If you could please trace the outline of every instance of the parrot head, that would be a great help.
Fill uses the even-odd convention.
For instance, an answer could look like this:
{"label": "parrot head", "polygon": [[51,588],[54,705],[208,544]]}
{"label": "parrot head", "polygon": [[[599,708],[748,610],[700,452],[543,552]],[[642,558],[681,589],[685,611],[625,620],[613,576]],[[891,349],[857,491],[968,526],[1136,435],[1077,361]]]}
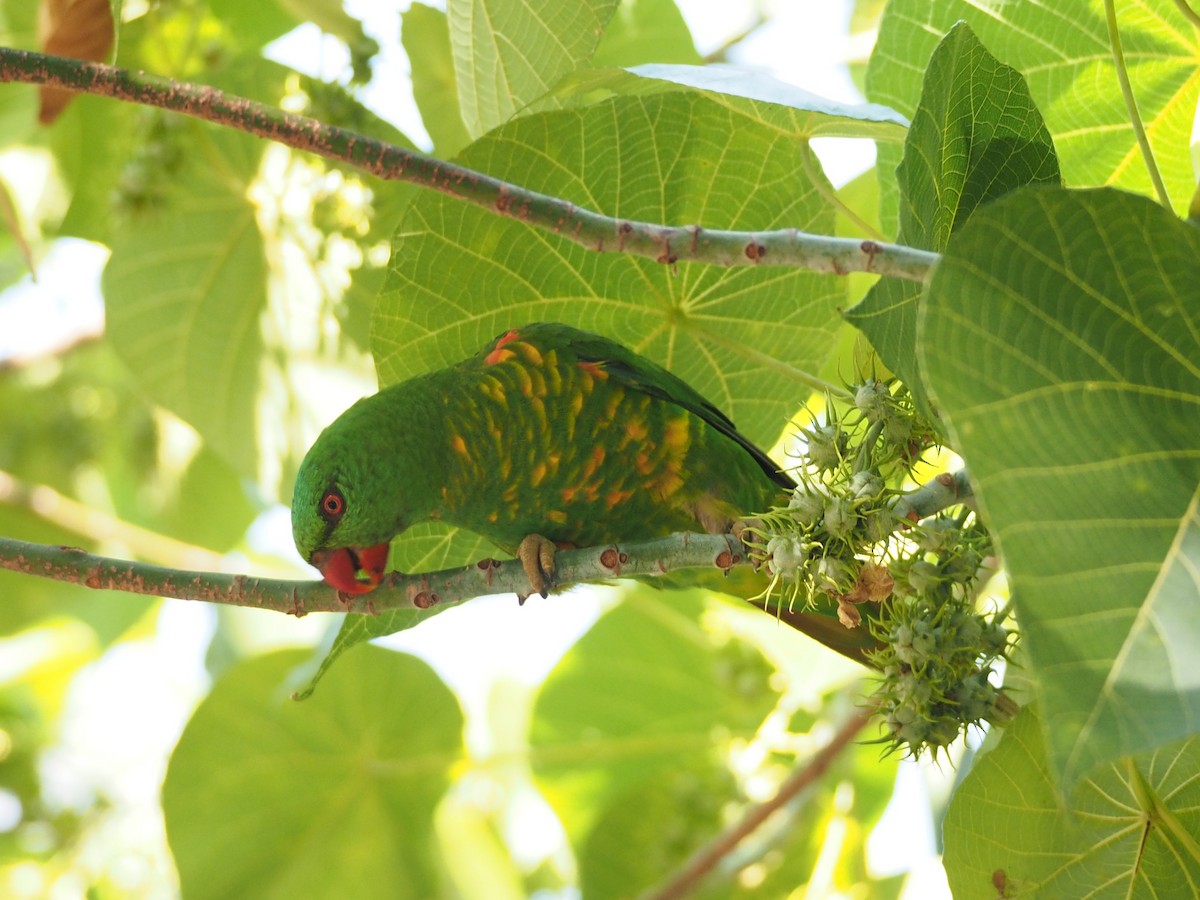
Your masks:
{"label": "parrot head", "polygon": [[356,595],[370,591],[380,584],[385,572],[391,538],[402,529],[399,524],[379,515],[380,497],[364,493],[360,486],[379,482],[372,475],[372,448],[355,442],[342,440],[343,430],[331,426],[312,446],[299,469],[293,493],[291,513],[294,542],[301,556],[320,571],[325,581],[340,591]]}
{"label": "parrot head", "polygon": [[305,560],[318,569],[327,583],[341,591],[353,594],[364,593],[377,587],[384,575],[390,544],[388,539],[363,523],[362,507],[356,501],[355,492],[347,480],[332,473],[326,478],[302,466],[293,495],[292,510],[293,535],[298,550]]}

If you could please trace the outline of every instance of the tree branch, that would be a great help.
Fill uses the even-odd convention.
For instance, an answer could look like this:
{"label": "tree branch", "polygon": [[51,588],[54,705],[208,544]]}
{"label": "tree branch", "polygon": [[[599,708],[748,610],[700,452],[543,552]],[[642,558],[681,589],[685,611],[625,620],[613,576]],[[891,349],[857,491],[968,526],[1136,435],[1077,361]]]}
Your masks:
{"label": "tree branch", "polygon": [[0,82],[32,83],[105,96],[174,111],[256,135],[301,150],[346,163],[382,178],[417,184],[545,230],[597,252],[618,252],[649,258],[666,265],[691,260],[725,267],[763,265],[787,266],[834,274],[862,271],[923,282],[939,257],[936,253],[877,241],[815,235],[792,229],[755,232],[703,229],[699,224],[679,227],[615,218],[426,155],[216,90],[101,64],[0,47]]}
{"label": "tree branch", "polygon": [[[458,605],[477,596],[502,593],[528,594],[530,584],[520,564],[514,561],[483,560],[464,567],[423,574],[390,573],[378,588],[368,594],[350,595],[338,592],[321,581],[258,578],[246,575],[182,570],[96,555],[77,548],[32,543],[0,537],[0,568],[93,588],[172,598],[260,608],[301,616],[311,612],[373,614],[400,609],[427,609],[439,605]],[[731,535],[676,534],[658,540],[635,544],[560,551],[556,558],[556,579],[559,586],[624,577],[651,577],[685,569],[727,569],[748,564],[739,542]]]}
{"label": "tree branch", "polygon": [[[481,595],[503,593],[527,594],[530,583],[519,563],[487,559],[461,568],[418,574],[390,573],[372,593],[355,595],[342,594],[320,581],[259,578],[248,575],[185,570],[95,555],[78,548],[34,543],[0,537],[0,569],[106,590],[268,609],[300,616],[312,611],[372,614],[399,609],[428,609],[436,605],[456,605]],[[557,586],[606,581],[616,577],[652,578],[687,569],[728,571],[750,565],[740,541],[732,535],[678,533],[654,541],[559,551],[554,562]],[[972,494],[966,469],[941,474],[896,501],[897,524],[923,519],[945,508],[970,501]]]}
{"label": "tree branch", "polygon": [[741,820],[691,857],[667,884],[646,896],[648,900],[675,900],[689,896],[710,872],[716,868],[736,847],[741,841],[752,833],[775,812],[787,804],[801,792],[822,777],[828,768],[871,720],[874,710],[864,709],[854,713],[822,748],[802,767],[781,784],[775,796],[765,802],[751,808]]}
{"label": "tree branch", "polygon": [[[97,589],[266,609],[301,616],[313,611],[375,615],[396,610],[423,610],[458,605],[481,595],[514,593],[520,598],[529,592],[529,581],[519,563],[487,559],[459,568],[421,574],[390,573],[374,591],[356,595],[342,594],[321,581],[266,578],[220,572],[190,571],[96,555],[74,547],[39,544],[0,537],[0,568]],[[867,628],[847,628],[838,621],[832,599],[823,594],[812,598],[814,604],[795,609],[764,591],[768,580],[752,569],[741,542],[735,536],[681,533],[652,541],[559,551],[555,563],[556,588],[628,577],[651,581],[683,570],[695,570],[696,577],[663,581],[672,587],[699,586],[739,596],[811,638],[868,667],[879,644]],[[924,518],[950,506],[971,502],[970,486],[965,470],[953,474],[943,473],[896,501],[896,527]]]}

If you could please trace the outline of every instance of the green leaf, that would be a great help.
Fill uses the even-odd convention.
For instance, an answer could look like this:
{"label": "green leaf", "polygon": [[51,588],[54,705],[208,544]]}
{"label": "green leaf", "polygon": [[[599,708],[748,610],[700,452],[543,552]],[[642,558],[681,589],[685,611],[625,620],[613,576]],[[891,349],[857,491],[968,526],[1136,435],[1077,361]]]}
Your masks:
{"label": "green leaf", "polygon": [[276,0],[260,0],[254,3],[246,3],[239,0],[210,0],[206,5],[213,15],[226,25],[225,35],[239,47],[249,50],[257,49],[295,28],[298,23],[297,19]]}
{"label": "green leaf", "polygon": [[421,115],[422,121],[433,142],[434,154],[448,160],[470,141],[460,108],[447,17],[445,11],[414,2],[402,16],[402,43],[410,61],[413,96]]}
{"label": "green leaf", "polygon": [[535,704],[529,741],[537,780],[562,820],[574,846],[582,847],[606,810],[631,791],[643,791],[670,772],[688,772],[707,783],[728,739],[752,737],[778,697],[768,681],[772,668],[753,646],[734,639],[720,651],[700,621],[707,604],[703,592],[675,593],[642,588],[629,591],[624,603],[606,614],[581,638],[545,681]]}
{"label": "green leaf", "polygon": [[228,464],[209,449],[202,446],[191,461],[176,485],[176,489],[157,523],[159,530],[177,539],[220,552],[229,552],[244,539],[246,531],[259,511],[251,501],[242,481]]}
{"label": "green leaf", "polygon": [[699,66],[650,64],[633,67],[629,72],[639,77],[667,82],[693,88],[763,123],[809,137],[859,137],[900,142],[909,123],[907,119],[891,108],[877,104],[851,104],[830,100],[752,69],[721,65]]}
{"label": "green leaf", "polygon": [[548,91],[559,79],[590,59],[619,0],[581,0],[565,4],[556,0],[448,0],[447,10],[460,105],[468,133],[475,139],[511,118],[527,104]]}
{"label": "green leaf", "polygon": [[[347,173],[342,181],[374,190],[374,202],[357,211],[330,190],[331,178],[319,179],[320,163],[296,160],[282,173],[280,165],[260,166],[267,145],[257,138],[156,111],[143,128],[141,156],[126,167],[112,254],[103,278],[109,340],[149,396],[194,426],[211,448],[240,473],[272,485],[299,462],[289,457],[300,448],[294,436],[310,434],[321,398],[312,391],[312,368],[347,367],[343,342],[329,338],[327,329],[338,314],[353,327],[367,317],[362,309],[348,314],[345,304],[367,302],[363,287],[382,278],[378,267],[365,263],[350,274],[356,289],[343,297],[337,270],[348,268],[346,246],[352,241],[364,255],[388,237],[415,188],[371,182],[347,164],[328,164]],[[409,147],[407,140],[352,99],[342,88],[299,78],[287,69],[261,59],[242,59],[219,80],[221,88],[278,102],[293,88],[303,89],[310,114]],[[285,178],[294,192],[286,205],[278,200]],[[310,366],[289,366],[297,349]],[[141,176],[129,185],[130,168]],[[352,199],[367,191],[345,190]]]}
{"label": "green leaf", "polygon": [[[1038,3],[1023,2],[980,3],[975,0],[892,0],[886,8],[867,76],[867,97],[908,114],[915,108],[922,85],[921,61],[929,58],[940,39],[959,19],[966,21],[995,55],[1025,74],[1031,94],[1046,121],[1060,157],[1064,180],[1075,185],[1116,185],[1148,194],[1152,189],[1121,94],[1112,58],[1102,2]],[[1140,113],[1175,209],[1183,212],[1195,186],[1187,150],[1200,89],[1200,36],[1171,2],[1117,4],[1121,39]],[[886,174],[899,159],[899,153],[881,144],[878,166]],[[885,201],[885,223],[896,221],[896,197]]]}
{"label": "green leaf", "polygon": [[830,100],[752,69],[721,65],[645,64],[626,69],[587,69],[564,78],[551,94],[531,108],[540,110],[583,107],[616,96],[647,97],[663,93],[694,92],[724,106],[755,124],[801,138],[822,137],[855,137],[901,142],[909,123],[906,118],[893,110],[877,104],[849,104]]}
{"label": "green leaf", "polygon": [[274,897],[422,898],[440,895],[433,816],[462,752],[462,714],[452,693],[428,666],[413,657],[365,647],[345,660],[319,697],[304,705],[290,701],[280,686],[303,653],[287,652],[255,658],[226,672],[191,718],[171,759],[162,792],[167,831],[184,895],[191,898]]}
{"label": "green leaf", "polygon": [[1080,786],[1066,806],[1050,775],[1045,734],[1048,723],[1040,720],[1036,708],[1027,708],[1008,726],[997,746],[975,764],[956,791],[944,823],[944,862],[952,894],[959,900],[993,900],[998,897],[1114,897],[1153,900],[1196,897],[1200,891],[1200,740],[1189,739],[1100,768]]}
{"label": "green leaf", "polygon": [[[940,41],[926,70],[922,95],[904,146],[904,157],[897,172],[900,194],[899,243],[937,251],[944,248],[951,235],[981,205],[1023,185],[1033,183],[1059,183],[1060,176],[1051,139],[1019,72],[993,58],[966,24],[958,24]],[[929,409],[917,367],[916,313],[923,285],[890,277],[877,282],[860,304],[848,311],[846,319],[865,333],[887,366],[901,378],[928,413]]]}
{"label": "green leaf", "polygon": [[737,785],[728,769],[714,758],[703,762],[686,761],[604,797],[604,806],[578,853],[580,895],[590,898],[620,898],[646,895],[646,890],[662,883],[697,849],[729,825],[724,816],[730,803],[740,799]]}
{"label": "green leaf", "polygon": [[702,60],[694,45],[690,30],[674,0],[622,0],[590,62],[593,67],[615,67],[636,65],[649,62],[664,63],[699,64]]}
{"label": "green leaf", "polygon": [[187,134],[223,162],[219,169],[196,153],[188,153],[170,188],[168,205],[137,217],[116,233],[101,285],[106,299],[107,337],[150,396],[196,427],[211,446],[243,474],[256,474],[258,450],[257,402],[263,344],[259,318],[266,304],[266,260],[253,206],[244,193],[256,170],[261,144],[245,136],[186,123]]}
{"label": "green leaf", "polygon": [[[729,414],[751,439],[770,447],[808,390],[789,370],[816,371],[829,351],[845,286],[833,279],[786,268],[723,268],[686,264],[669,267],[616,253],[599,254],[523,224],[430,192],[415,200],[397,234],[390,271],[373,325],[373,349],[382,384],[389,384],[466,358],[508,327],[533,321],[559,321],[613,337],[668,367]],[[642,98],[616,98],[593,107],[523,117],[470,146],[460,158],[465,165],[615,216],[676,224],[698,223],[711,228],[765,229],[788,226],[828,234],[834,217],[817,188],[802,175],[801,149],[793,139],[694,93],[674,93]]]}
{"label": "green leaf", "polygon": [[105,98],[80,95],[73,100],[50,133],[51,145],[60,169],[71,189],[71,201],[67,213],[59,227],[60,234],[75,236],[94,241],[112,243],[114,226],[113,201],[127,186],[120,181],[133,167],[130,162],[138,156],[135,143],[136,123],[147,119],[147,113],[129,104],[115,103]]}
{"label": "green leaf", "polygon": [[1200,291],[1200,232],[1145,198],[1108,189],[1077,192],[1045,187],[1021,191],[981,210],[953,237],[930,285],[920,327],[921,364],[935,402],[947,418],[954,444],[971,469],[984,518],[1000,543],[1047,723],[1049,760],[1067,788],[1102,763],[1200,731],[1200,577]]}

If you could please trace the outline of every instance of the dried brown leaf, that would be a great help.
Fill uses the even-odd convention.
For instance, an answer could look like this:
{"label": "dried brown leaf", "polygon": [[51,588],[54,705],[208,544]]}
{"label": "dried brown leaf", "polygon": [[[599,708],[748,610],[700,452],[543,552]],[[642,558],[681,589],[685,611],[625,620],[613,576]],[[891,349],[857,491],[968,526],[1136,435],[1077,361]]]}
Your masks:
{"label": "dried brown leaf", "polygon": [[[42,0],[39,9],[39,34],[43,51],[48,54],[93,61],[104,61],[113,46],[115,32],[112,11],[108,0]],[[74,96],[74,92],[43,86],[40,90],[39,122],[47,125],[55,121]]]}

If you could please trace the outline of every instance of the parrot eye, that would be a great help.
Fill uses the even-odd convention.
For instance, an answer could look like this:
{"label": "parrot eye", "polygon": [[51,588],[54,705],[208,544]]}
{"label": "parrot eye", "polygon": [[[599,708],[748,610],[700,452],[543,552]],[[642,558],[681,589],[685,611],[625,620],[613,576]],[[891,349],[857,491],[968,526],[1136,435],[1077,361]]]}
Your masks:
{"label": "parrot eye", "polygon": [[345,510],[345,501],[341,493],[335,488],[330,488],[320,500],[319,510],[323,518],[332,523],[339,521]]}

